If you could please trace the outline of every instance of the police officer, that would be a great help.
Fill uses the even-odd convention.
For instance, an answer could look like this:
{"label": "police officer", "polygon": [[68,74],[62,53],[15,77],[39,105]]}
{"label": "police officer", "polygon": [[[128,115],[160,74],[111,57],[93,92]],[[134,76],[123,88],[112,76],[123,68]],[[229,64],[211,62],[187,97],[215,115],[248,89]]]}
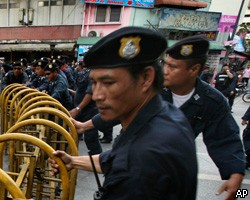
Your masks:
{"label": "police officer", "polygon": [[28,66],[28,62],[26,58],[21,58],[20,60],[22,68],[23,71],[27,74],[29,79],[30,79],[31,75],[32,75],[32,71]]}
{"label": "police officer", "polygon": [[[235,199],[235,195],[241,184],[245,172],[244,155],[242,144],[239,135],[239,128],[230,112],[230,109],[226,99],[221,93],[204,82],[202,82],[198,76],[206,61],[209,47],[209,41],[201,36],[193,36],[184,39],[167,49],[167,55],[164,61],[164,86],[167,87],[163,91],[163,96],[165,100],[172,103],[182,110],[182,111],[188,119],[194,131],[195,137],[196,137],[202,132],[204,141],[207,147],[208,152],[218,168],[222,179],[226,180],[217,192],[218,195],[224,191],[228,192],[225,199]],[[230,71],[226,71],[225,75],[229,76]]]}
{"label": "police officer", "polygon": [[[74,96],[74,107],[70,112],[71,116],[77,120],[80,121],[86,121],[90,119],[99,112],[98,111],[98,110],[95,103],[92,99],[92,85],[90,80],[89,77],[90,70],[85,68],[84,63],[80,62],[77,67],[78,72],[76,80],[76,84],[77,88],[76,91],[70,90]],[[96,129],[92,129],[90,130],[85,132],[84,137],[85,142],[87,147],[90,152],[91,155],[98,154],[102,152],[102,148],[100,144],[98,134],[98,130]],[[79,133],[79,139],[82,140],[83,138],[83,133]]]}
{"label": "police officer", "polygon": [[69,110],[72,109],[72,100],[71,95],[70,95],[66,84],[64,79],[58,74],[58,65],[55,63],[50,63],[52,64],[48,64],[45,68],[45,74],[49,81],[49,84],[47,90],[46,88],[46,93],[47,93],[51,96],[59,101],[65,108]]}
{"label": "police officer", "polygon": [[62,71],[66,76],[67,80],[69,84],[69,89],[74,89],[75,87],[75,82],[72,69],[71,68],[68,64],[68,58],[69,60],[68,56],[64,55],[60,55],[62,56],[58,56],[58,59],[62,62],[62,66],[60,67]]}
{"label": "police officer", "polygon": [[243,115],[241,124],[244,126],[246,125],[246,127],[243,131],[243,141],[244,147],[246,158],[247,163],[246,164],[246,169],[250,168],[250,122],[249,124],[250,118],[250,105],[247,110],[244,115]]}
{"label": "police officer", "polygon": [[230,68],[229,63],[227,63],[223,65],[222,72],[218,73],[215,79],[215,88],[219,90],[225,97],[229,97],[230,96],[231,88],[232,88],[231,84],[233,84],[233,81],[234,75],[230,70]]}
{"label": "police officer", "polygon": [[[98,173],[104,173],[103,195],[101,200],[125,200],[130,199],[143,200],[147,199],[162,200],[194,200],[196,195],[197,167],[194,139],[190,125],[182,113],[172,105],[163,102],[157,91],[162,88],[162,69],[157,60],[166,48],[166,39],[160,34],[152,30],[138,27],[124,27],[104,37],[91,48],[85,56],[85,65],[91,68],[90,76],[92,81],[93,95],[93,99],[95,100],[101,116],[105,120],[113,120],[117,119],[121,121],[122,129],[111,150],[92,157]],[[60,157],[65,163],[68,170],[75,168],[91,171],[93,169],[90,161],[89,156],[71,156],[62,151],[55,151],[54,155]],[[55,173],[58,169],[55,161],[50,159]]]}
{"label": "police officer", "polygon": [[27,88],[28,87],[34,88],[40,91],[46,90],[48,88],[49,82],[49,81],[45,75],[45,68],[48,64],[48,60],[44,58],[40,58],[42,59],[38,60],[34,63],[35,71],[36,76],[27,84]]}
{"label": "police officer", "polygon": [[63,64],[64,63],[60,60],[58,59],[54,59],[53,58],[52,63],[56,63],[58,67],[58,74],[62,77],[65,82],[65,83],[67,86],[68,89],[69,87],[69,83],[65,74],[61,69],[61,68]]}
{"label": "police officer", "polygon": [[28,76],[24,71],[23,73],[22,66],[21,62],[15,62],[11,65],[13,66],[13,70],[8,72],[5,76],[3,80],[2,87],[3,90],[7,85],[9,85],[13,83],[26,84],[26,83],[28,80]]}

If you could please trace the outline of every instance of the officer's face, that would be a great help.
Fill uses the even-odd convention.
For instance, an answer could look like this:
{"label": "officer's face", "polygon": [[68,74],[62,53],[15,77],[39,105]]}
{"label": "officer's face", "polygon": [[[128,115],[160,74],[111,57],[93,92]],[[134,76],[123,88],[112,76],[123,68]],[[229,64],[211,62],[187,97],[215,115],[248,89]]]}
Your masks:
{"label": "officer's face", "polygon": [[[194,81],[193,81],[196,77],[197,76],[197,72],[194,72],[193,68],[192,67],[188,67],[185,61],[183,60],[178,60],[173,58],[168,55],[164,58],[164,86],[169,88],[174,92],[176,92],[184,90],[189,87],[191,83],[192,85]],[[178,94],[182,95],[181,93]]]}
{"label": "officer's face", "polygon": [[115,68],[113,69],[95,69],[91,70],[90,75],[92,82],[93,95],[92,98],[96,103],[102,118],[105,120],[110,120],[119,119],[122,123],[123,127],[124,126],[128,125],[136,114],[138,110],[141,106],[141,102],[145,101],[142,90],[141,83],[141,79],[135,80],[132,78],[127,69],[123,68]]}
{"label": "officer's face", "polygon": [[35,69],[35,73],[39,76],[44,76],[45,74],[44,69],[43,69],[39,66],[38,65]]}
{"label": "officer's face", "polygon": [[48,70],[46,70],[45,73],[45,75],[49,81],[54,81],[56,78],[56,72],[52,72]]}
{"label": "officer's face", "polygon": [[13,68],[14,76],[20,76],[22,73],[22,67],[20,66],[14,66]]}

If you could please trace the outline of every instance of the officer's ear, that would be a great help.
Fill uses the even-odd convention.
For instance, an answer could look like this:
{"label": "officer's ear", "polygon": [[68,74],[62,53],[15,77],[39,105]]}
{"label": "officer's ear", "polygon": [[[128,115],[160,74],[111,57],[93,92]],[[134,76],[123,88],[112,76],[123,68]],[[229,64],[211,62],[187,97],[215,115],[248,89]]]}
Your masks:
{"label": "officer's ear", "polygon": [[200,73],[201,67],[201,65],[200,64],[196,64],[194,65],[190,68],[190,70],[192,75],[196,76]]}
{"label": "officer's ear", "polygon": [[149,66],[145,67],[142,73],[142,91],[145,92],[152,86],[155,78],[155,68],[154,70],[153,66]]}

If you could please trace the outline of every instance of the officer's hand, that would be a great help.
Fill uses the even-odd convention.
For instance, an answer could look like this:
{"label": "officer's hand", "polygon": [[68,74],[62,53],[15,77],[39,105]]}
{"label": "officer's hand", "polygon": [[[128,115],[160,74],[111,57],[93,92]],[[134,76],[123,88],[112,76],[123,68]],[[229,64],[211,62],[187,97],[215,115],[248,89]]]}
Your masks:
{"label": "officer's hand", "polygon": [[[68,154],[66,152],[57,150],[58,151],[53,152],[53,155],[58,157],[61,158],[61,159],[64,163],[66,167],[66,168],[68,171],[72,169],[73,168],[72,163],[72,157]],[[50,158],[49,157],[48,162],[52,164],[51,165],[53,169],[52,175],[54,175],[58,173],[59,171],[59,167],[55,160],[54,160]]]}
{"label": "officer's hand", "polygon": [[242,120],[241,124],[244,125],[246,125],[248,122],[246,120]]}
{"label": "officer's hand", "polygon": [[75,108],[69,111],[69,112],[71,116],[71,117],[75,119],[76,115],[78,114],[78,110]]}
{"label": "officer's hand", "polygon": [[86,130],[84,124],[84,123],[78,121],[72,118],[70,118],[74,125],[77,131],[77,133],[81,134],[85,132]]}
{"label": "officer's hand", "polygon": [[223,184],[216,193],[216,195],[219,195],[225,191],[227,192],[225,199],[226,200],[235,200],[236,198],[236,194],[238,189],[240,189],[241,183],[243,179],[243,175],[238,173],[234,173],[236,174],[232,174],[228,180],[223,183]]}

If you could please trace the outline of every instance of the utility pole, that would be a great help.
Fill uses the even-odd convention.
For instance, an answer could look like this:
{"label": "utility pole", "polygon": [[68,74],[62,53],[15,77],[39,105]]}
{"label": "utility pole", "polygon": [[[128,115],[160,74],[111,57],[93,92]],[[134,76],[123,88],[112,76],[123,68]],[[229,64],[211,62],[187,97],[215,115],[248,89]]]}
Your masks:
{"label": "utility pole", "polygon": [[[238,26],[239,21],[241,14],[243,6],[244,6],[245,0],[242,0],[241,5],[239,10],[237,19],[231,36],[229,39],[229,40],[233,40],[234,37],[236,33]],[[231,45],[226,47],[227,51],[226,49],[226,54],[223,60],[224,64],[225,63],[229,60],[228,58],[230,53],[232,52],[233,48]]]}

